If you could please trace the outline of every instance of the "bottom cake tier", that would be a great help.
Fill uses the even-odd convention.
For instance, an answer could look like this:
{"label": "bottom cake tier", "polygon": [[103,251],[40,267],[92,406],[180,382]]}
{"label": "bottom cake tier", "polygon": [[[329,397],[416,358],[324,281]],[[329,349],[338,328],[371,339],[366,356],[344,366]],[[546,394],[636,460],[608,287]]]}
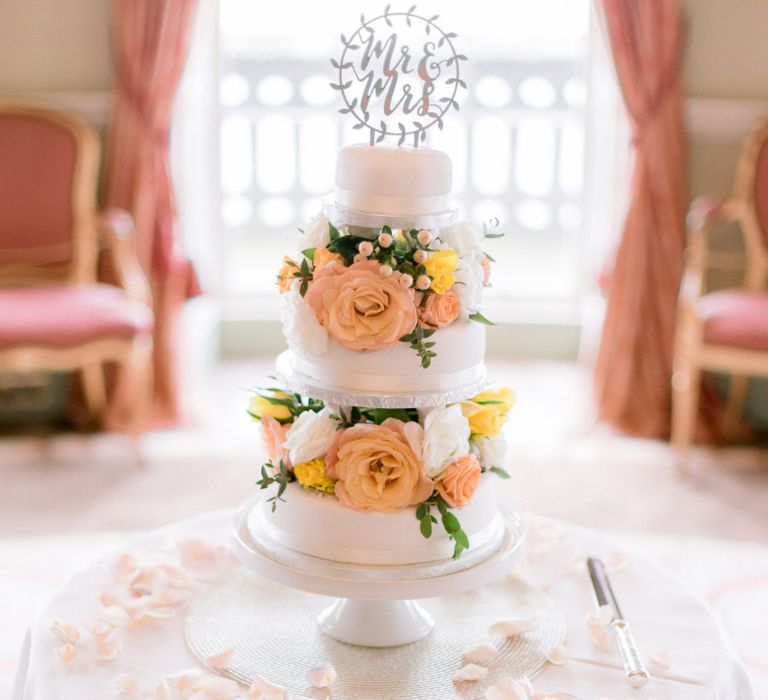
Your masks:
{"label": "bottom cake tier", "polygon": [[[284,500],[273,510],[267,495],[249,515],[249,529],[255,540],[265,535],[278,544],[301,553],[343,563],[366,565],[402,565],[427,563],[451,558],[455,544],[445,531],[436,527],[428,540],[422,535],[416,515],[416,506],[394,513],[364,512],[345,507],[334,497],[291,483],[284,493]],[[501,541],[505,527],[497,508],[496,489],[497,480],[491,473],[482,477],[472,500],[463,507],[455,511],[468,538],[470,550],[491,549]]]}

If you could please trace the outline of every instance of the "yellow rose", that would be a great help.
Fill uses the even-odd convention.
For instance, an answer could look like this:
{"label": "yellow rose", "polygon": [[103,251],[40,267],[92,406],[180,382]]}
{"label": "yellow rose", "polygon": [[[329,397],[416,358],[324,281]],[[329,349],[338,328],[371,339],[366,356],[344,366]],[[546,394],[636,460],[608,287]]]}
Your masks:
{"label": "yellow rose", "polygon": [[497,402],[488,405],[496,408],[502,415],[506,415],[514,404],[516,399],[514,392],[508,388],[502,386],[502,388],[486,390],[471,398],[470,401],[481,404],[488,402]]}
{"label": "yellow rose", "polygon": [[[265,416],[272,417],[279,421],[289,421],[293,418],[289,407],[281,404],[275,404],[271,402],[266,398],[257,395],[252,398],[249,405],[249,413],[257,420]],[[283,392],[273,392],[274,398],[281,399],[290,398],[289,395]]]}
{"label": "yellow rose", "polygon": [[454,284],[456,279],[453,273],[457,270],[459,261],[457,253],[451,249],[443,249],[435,252],[423,263],[427,274],[432,278],[431,289],[438,294],[442,294],[449,290]]}
{"label": "yellow rose", "polygon": [[471,433],[490,437],[498,434],[507,414],[515,401],[514,393],[508,387],[483,391],[468,401],[461,404],[463,415],[468,419]]}
{"label": "yellow rose", "polygon": [[318,247],[315,251],[313,258],[313,264],[315,269],[321,268],[321,267],[330,262],[336,261],[344,265],[344,259],[339,253],[331,253],[324,247]]}
{"label": "yellow rose", "polygon": [[289,290],[294,279],[296,279],[295,274],[301,270],[298,265],[294,260],[287,256],[285,256],[277,277],[277,282],[280,293],[285,293]]}
{"label": "yellow rose", "polygon": [[306,462],[300,463],[294,467],[294,473],[300,484],[306,488],[311,488],[325,493],[334,494],[334,482],[328,475],[325,468],[325,462],[323,458],[316,458]]}

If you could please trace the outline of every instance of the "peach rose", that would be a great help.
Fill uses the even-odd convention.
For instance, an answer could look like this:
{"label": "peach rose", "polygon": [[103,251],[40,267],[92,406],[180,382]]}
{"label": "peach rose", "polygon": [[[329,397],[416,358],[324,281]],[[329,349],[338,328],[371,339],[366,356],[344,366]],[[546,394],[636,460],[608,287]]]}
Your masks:
{"label": "peach rose", "polygon": [[313,258],[313,264],[316,270],[331,262],[338,262],[343,264],[344,260],[340,254],[330,252],[324,247],[320,247],[315,250]]}
{"label": "peach rose", "polygon": [[280,293],[285,293],[290,290],[292,283],[296,278],[295,274],[301,271],[297,263],[289,257],[285,256],[277,277],[277,282]]}
{"label": "peach rose", "polygon": [[481,474],[481,468],[476,456],[471,453],[454,460],[445,470],[436,485],[438,493],[449,506],[460,508],[467,504],[472,498],[477,488]]}
{"label": "peach rose", "polygon": [[426,500],[433,493],[434,483],[427,477],[420,457],[421,451],[422,429],[417,422],[404,422],[394,419],[388,419],[380,425],[359,424],[338,433],[326,456],[326,472],[336,481],[335,492],[342,504],[353,509],[366,511],[397,512]]}
{"label": "peach rose", "polygon": [[426,328],[435,329],[442,328],[451,324],[459,315],[461,309],[461,305],[457,294],[454,291],[450,290],[442,294],[426,294],[424,299],[418,310],[419,314],[419,322],[422,327]]}
{"label": "peach rose", "polygon": [[270,416],[263,416],[260,420],[263,431],[264,441],[266,446],[269,459],[277,468],[281,459],[289,470],[292,468],[289,458],[289,452],[284,446],[290,429],[292,424],[283,425],[274,418]]}
{"label": "peach rose", "polygon": [[345,347],[354,350],[376,350],[392,346],[403,336],[413,331],[417,323],[414,290],[401,287],[399,283],[399,274],[384,276],[379,273],[381,265],[375,261],[364,260],[353,264],[348,268],[332,263],[317,269],[312,283],[304,298],[313,310],[318,320],[333,338]]}

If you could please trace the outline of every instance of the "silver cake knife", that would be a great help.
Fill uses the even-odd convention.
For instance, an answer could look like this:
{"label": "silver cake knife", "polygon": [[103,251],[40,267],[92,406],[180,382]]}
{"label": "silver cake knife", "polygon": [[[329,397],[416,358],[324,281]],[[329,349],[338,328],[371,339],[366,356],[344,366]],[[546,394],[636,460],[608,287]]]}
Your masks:
{"label": "silver cake knife", "polygon": [[612,612],[611,627],[615,630],[627,680],[632,687],[639,688],[645,685],[651,677],[644,665],[628,623],[624,618],[607,576],[603,561],[597,558],[589,557],[587,561],[587,565],[593,589],[595,603],[597,607],[608,605]]}

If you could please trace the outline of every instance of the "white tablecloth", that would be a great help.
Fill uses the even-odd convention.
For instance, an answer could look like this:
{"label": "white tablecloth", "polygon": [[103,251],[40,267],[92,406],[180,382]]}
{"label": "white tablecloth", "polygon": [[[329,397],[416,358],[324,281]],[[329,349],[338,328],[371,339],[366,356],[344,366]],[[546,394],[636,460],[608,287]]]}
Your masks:
{"label": "white tablecloth", "polygon": [[[746,676],[710,610],[684,583],[650,559],[634,558],[593,532],[570,526],[531,518],[527,558],[519,572],[526,581],[545,590],[564,613],[568,628],[567,646],[572,660],[562,666],[548,665],[534,681],[537,692],[568,692],[584,700],[705,700],[753,700]],[[183,605],[170,618],[152,626],[128,630],[122,651],[113,661],[98,661],[82,651],[68,664],[62,663],[56,651],[63,643],[50,630],[54,620],[86,627],[97,620],[103,609],[100,598],[115,580],[115,558],[95,564],[71,580],[58,594],[29,631],[19,666],[12,700],[107,700],[120,697],[137,698],[154,697],[154,689],[164,677],[200,665],[185,646]],[[609,563],[613,585],[641,648],[666,652],[671,663],[668,668],[648,663],[654,679],[643,689],[633,690],[624,682],[620,659],[612,644],[610,651],[602,651],[591,641],[583,618],[592,610],[591,590],[580,559],[588,555],[603,556]],[[129,550],[140,558],[171,554],[177,541],[195,537],[218,544],[229,543],[232,512],[218,512],[155,531],[136,541]],[[114,680],[123,673],[138,681],[141,689],[132,695],[120,696]],[[258,669],[262,675],[269,676],[269,669]],[[190,596],[202,584],[194,583]]]}

